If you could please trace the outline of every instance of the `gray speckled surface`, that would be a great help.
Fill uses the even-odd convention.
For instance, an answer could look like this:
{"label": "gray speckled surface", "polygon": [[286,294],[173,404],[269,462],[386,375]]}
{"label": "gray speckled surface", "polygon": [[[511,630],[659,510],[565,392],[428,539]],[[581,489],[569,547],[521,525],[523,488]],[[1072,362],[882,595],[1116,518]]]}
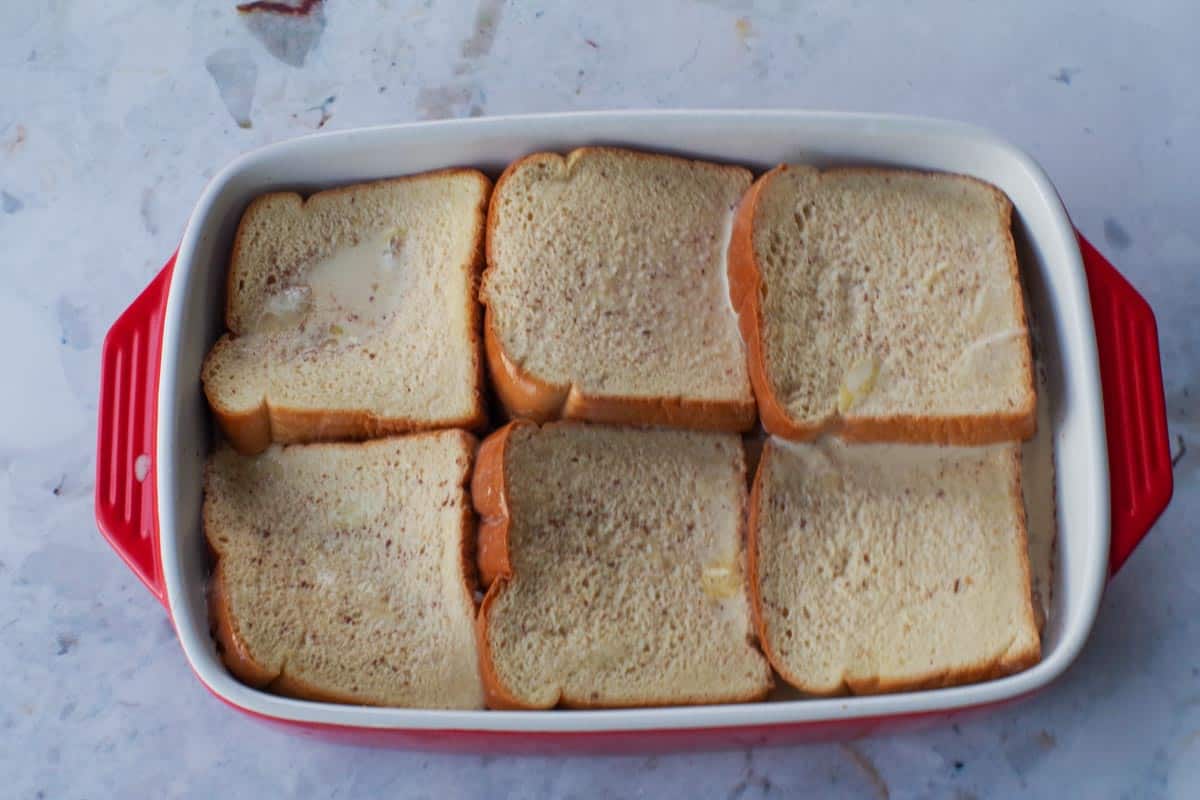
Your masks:
{"label": "gray speckled surface", "polygon": [[[1007,796],[1200,797],[1200,547],[1193,522],[1199,514],[1200,258],[1195,176],[1200,169],[1199,11],[1192,0],[1096,1],[1085,12],[1029,0],[989,4],[912,0],[892,16],[844,2],[508,3],[486,0],[454,12],[445,4],[334,0],[306,19],[246,19],[227,1],[181,5],[115,0],[106,4],[9,3],[0,17],[0,351],[0,683],[0,794],[17,798],[276,796],[518,797],[544,794],[755,798],[834,789],[862,797]],[[1012,709],[922,733],[792,749],[619,759],[446,756],[328,745],[277,733],[228,711],[193,679],[161,609],[95,533],[91,509],[98,352],[106,328],[168,257],[204,181],[229,159],[255,146],[312,131],[447,116],[630,106],[760,106],[898,111],[958,118],[990,127],[1032,153],[1049,171],[1079,227],[1113,258],[1158,312],[1173,443],[1180,449],[1173,505],[1108,590],[1096,628],[1081,658],[1051,690]]]}

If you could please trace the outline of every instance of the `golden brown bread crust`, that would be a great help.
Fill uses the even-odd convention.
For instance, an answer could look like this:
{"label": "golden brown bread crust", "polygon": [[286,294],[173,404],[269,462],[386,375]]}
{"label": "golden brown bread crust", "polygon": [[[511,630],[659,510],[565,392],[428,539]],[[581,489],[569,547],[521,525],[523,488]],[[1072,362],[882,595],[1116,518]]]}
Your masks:
{"label": "golden brown bread crust", "polygon": [[471,482],[471,500],[478,516],[476,556],[480,585],[487,590],[496,580],[511,577],[512,571],[508,547],[508,528],[510,521],[504,466],[507,445],[513,431],[529,422],[510,422],[487,437],[479,447]]}
{"label": "golden brown bread crust", "polygon": [[[311,701],[353,705],[375,705],[361,698],[330,690],[282,671],[272,671],[254,657],[239,633],[237,619],[230,606],[221,557],[213,544],[206,503],[202,508],[202,518],[210,559],[213,565],[208,588],[208,607],[211,632],[223,663],[238,680],[254,688],[285,696]],[[461,570],[463,590],[470,605],[475,605],[474,592],[478,584],[474,564],[476,520],[469,501],[463,507],[462,527]],[[477,440],[471,433],[460,431],[472,451]]]}
{"label": "golden brown bread crust", "polygon": [[[366,185],[403,182],[441,176],[469,175],[481,183],[482,199],[475,215],[476,249],[471,258],[467,316],[475,362],[476,381],[475,404],[470,414],[460,418],[443,420],[436,424],[404,417],[381,417],[365,410],[347,409],[313,410],[271,405],[265,397],[254,410],[238,411],[221,406],[207,390],[206,370],[202,368],[202,382],[209,405],[219,426],[234,448],[244,456],[263,452],[270,443],[299,443],[367,439],[439,428],[482,429],[488,422],[483,386],[485,369],[480,344],[482,316],[476,299],[483,265],[486,212],[492,186],[490,179],[477,169],[452,168],[436,171],[340,187],[316,193],[325,196],[354,192]],[[250,203],[240,221],[234,240],[226,284],[225,319],[229,332],[212,347],[214,352],[239,333],[234,317],[231,287],[235,285],[240,267],[238,258],[248,219],[256,206],[280,195],[301,196],[296,193],[285,192],[259,196]],[[315,194],[303,199],[306,204]]]}
{"label": "golden brown bread crust", "polygon": [[[337,410],[321,411],[273,406],[265,402],[253,411],[242,413],[223,408],[207,395],[211,409],[222,431],[235,449],[242,455],[255,455],[265,450],[271,443],[294,444],[365,440],[431,430],[429,422],[400,417],[380,417],[370,412],[358,410]],[[480,390],[477,397],[477,407],[470,416],[442,422],[432,427],[478,430],[487,424],[487,415]],[[213,353],[222,345],[223,340],[214,347]]]}
{"label": "golden brown bread crust", "polygon": [[209,606],[210,624],[222,661],[237,679],[251,687],[284,696],[313,701],[353,705],[371,705],[361,698],[326,689],[281,671],[271,671],[254,659],[238,633],[236,620],[229,606],[220,561],[218,561],[213,573],[209,590]]}
{"label": "golden brown bread crust", "polygon": [[236,629],[236,622],[229,605],[221,561],[217,560],[211,576],[208,597],[210,624],[219,654],[229,670],[241,681],[255,688],[263,688],[277,677],[277,673],[270,671],[251,656]]}
{"label": "golden brown bread crust", "polygon": [[512,361],[502,347],[492,321],[492,312],[489,307],[485,310],[483,334],[485,355],[495,392],[506,412],[512,417],[529,419],[538,422],[549,421],[561,417],[569,389],[552,386],[527,373]]}
{"label": "golden brown bread crust", "polygon": [[843,441],[860,443],[881,442],[917,444],[934,444],[968,446],[980,446],[1018,440],[1028,440],[1036,433],[1036,415],[1031,416],[1019,411],[986,415],[966,415],[959,417],[924,417],[903,415],[845,420],[834,430]]}
{"label": "golden brown bread crust", "polygon": [[[763,427],[770,433],[794,441],[809,441],[824,433],[834,433],[844,440],[854,442],[881,442],[975,446],[1015,440],[1028,440],[1036,431],[1036,392],[1030,351],[1026,346],[1024,358],[1028,403],[1006,413],[936,417],[901,414],[870,418],[837,417],[825,424],[808,424],[792,419],[772,384],[763,345],[762,274],[755,252],[753,232],[760,197],[770,181],[788,170],[788,164],[782,164],[760,176],[743,197],[734,219],[727,262],[731,301],[737,313],[739,328],[747,348],[749,373]],[[1014,285],[1021,286],[1015,247],[1010,235],[1006,240],[1008,259]],[[1011,229],[1011,203],[997,188],[976,179],[961,175],[983,185],[1003,199],[1005,229]],[[864,173],[895,174],[898,170],[867,168],[827,169],[824,174],[853,172]],[[1022,296],[1020,291],[1014,293],[1014,306],[1023,329],[1029,328]]]}
{"label": "golden brown bread crust", "polygon": [[757,179],[743,197],[735,213],[727,258],[727,265],[730,299],[737,315],[739,328],[747,350],[749,376],[758,407],[760,421],[767,432],[798,440],[813,438],[819,431],[792,422],[771,386],[762,349],[761,275],[754,252],[753,237],[753,224],[760,196],[769,179],[786,167],[779,166]]}
{"label": "golden brown bread crust", "polygon": [[[763,608],[763,599],[760,591],[758,539],[761,500],[763,487],[774,453],[774,447],[768,446],[763,450],[751,489],[748,513],[747,548],[747,571],[752,619],[760,647],[774,670],[788,683],[800,691],[816,696],[868,695],[939,688],[991,680],[1013,674],[1036,664],[1041,658],[1040,640],[1035,638],[1033,647],[1025,652],[1007,653],[993,661],[931,671],[923,675],[903,680],[885,680],[877,676],[862,681],[843,677],[843,683],[832,691],[806,684],[803,678],[791,673],[786,664],[773,650]],[[1026,600],[1028,616],[1033,617],[1030,568],[1028,561],[1023,560],[1023,596]],[[1019,460],[1016,473],[1018,483],[1016,496],[1021,498]],[[1024,527],[1024,505],[1018,501],[1018,510]]]}
{"label": "golden brown bread crust", "polygon": [[[753,401],[704,401],[673,397],[592,396],[571,385],[553,385],[523,370],[505,351],[489,308],[485,312],[484,329],[485,355],[492,383],[503,406],[511,417],[530,419],[539,423],[560,419],[587,421],[636,426],[659,425],[697,430],[740,432],[753,428],[757,418],[757,409]],[[489,203],[485,237],[487,271],[494,269],[494,237],[500,204]],[[649,159],[672,159],[690,163],[691,160],[668,155],[606,147],[582,147],[570,152],[568,159],[583,153],[601,151],[618,151]],[[499,195],[510,176],[528,162],[545,157],[547,153],[534,153],[516,160],[505,169],[494,186],[493,195]]]}
{"label": "golden brown bread crust", "polygon": [[481,584],[488,588],[475,620],[480,672],[486,704],[489,708],[506,710],[531,708],[508,692],[499,677],[492,657],[488,632],[488,616],[493,602],[512,578],[512,569],[509,548],[509,528],[511,521],[504,469],[506,451],[512,432],[519,427],[533,423],[518,421],[509,423],[486,438],[478,450],[471,485],[472,502],[479,518],[477,542],[477,565]]}

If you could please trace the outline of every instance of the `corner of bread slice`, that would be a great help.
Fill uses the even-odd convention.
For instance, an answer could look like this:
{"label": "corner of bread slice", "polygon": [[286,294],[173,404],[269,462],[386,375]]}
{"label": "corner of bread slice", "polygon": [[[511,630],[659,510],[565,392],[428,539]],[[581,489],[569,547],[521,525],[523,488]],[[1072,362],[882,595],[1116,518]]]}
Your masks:
{"label": "corner of bread slice", "polygon": [[[512,178],[520,172],[529,168],[542,167],[558,171],[566,168],[567,158],[558,153],[542,151],[525,155],[511,162],[502,172],[492,188],[491,194],[492,198],[501,198]],[[484,241],[486,262],[491,265],[494,255],[494,232],[498,224],[501,202],[489,202],[486,213]]]}
{"label": "corner of bread slice", "polygon": [[1035,665],[1041,661],[1042,656],[1041,637],[1036,616],[1031,608],[1029,624],[1033,627],[1031,631],[1023,631],[1015,637],[1011,646],[996,663],[994,673],[989,675],[985,679],[997,678],[1018,673]]}
{"label": "corner of bread slice", "polygon": [[512,359],[504,349],[495,328],[492,312],[489,307],[484,316],[484,348],[488,370],[497,396],[504,408],[511,416],[541,422],[552,420],[560,417],[571,387],[552,384],[527,372]]}
{"label": "corner of bread slice", "polygon": [[273,217],[296,215],[303,210],[306,200],[300,193],[289,191],[262,194],[252,199],[240,218],[230,251],[229,263],[226,271],[225,294],[225,322],[229,331],[239,335],[244,329],[243,310],[238,303],[240,287],[244,284],[248,259],[244,257],[250,242],[257,235],[255,229],[263,225],[268,225]]}
{"label": "corner of bread slice", "polygon": [[205,465],[205,501],[202,506],[202,526],[213,565],[207,588],[207,604],[209,613],[210,631],[214,639],[221,660],[235,677],[253,688],[265,688],[281,674],[282,664],[266,664],[253,655],[239,631],[236,617],[232,612],[225,574],[224,559],[225,534],[217,529],[217,522],[213,517],[209,500],[212,473],[215,459],[229,456],[228,450],[223,456],[220,448]]}
{"label": "corner of bread slice", "polygon": [[1036,633],[1036,623],[1031,620],[1035,633],[1031,638],[1022,632],[1015,635],[1011,645],[1005,652],[989,660],[932,671],[922,675],[898,679],[875,675],[865,678],[844,677],[842,686],[836,691],[828,694],[834,696],[850,693],[857,695],[870,695],[939,689],[1000,679],[1015,674],[1035,665],[1041,658],[1040,642]]}
{"label": "corner of bread slice", "polygon": [[492,605],[502,592],[508,581],[504,579],[495,581],[487,592],[478,612],[475,625],[480,677],[483,689],[485,706],[494,710],[533,710],[553,708],[558,703],[556,699],[545,705],[531,705],[512,693],[501,678],[492,654],[489,631],[490,614]]}
{"label": "corner of bread slice", "polygon": [[208,606],[211,632],[217,645],[218,654],[230,672],[242,682],[254,688],[266,688],[281,675],[282,665],[268,665],[257,660],[246,645],[237,628],[237,621],[230,608],[223,567],[220,557],[218,557],[209,582],[208,595]]}
{"label": "corner of bread slice", "polygon": [[461,177],[474,181],[479,191],[481,202],[479,207],[481,229],[485,218],[488,199],[493,188],[493,182],[485,173],[478,169],[467,167],[452,167],[423,174],[427,176],[433,176],[444,175],[448,177]]}
{"label": "corner of bread slice", "polygon": [[201,371],[201,382],[208,403],[221,430],[237,452],[243,455],[253,455],[263,452],[272,441],[272,431],[270,410],[263,392],[251,379],[253,375],[244,375],[236,366],[237,357],[233,334],[224,334],[205,357]]}
{"label": "corner of bread slice", "polygon": [[844,677],[842,687],[832,695],[851,693],[855,695],[872,695],[938,689],[996,680],[1016,674],[1037,664],[1041,658],[1040,642],[1035,632],[1033,638],[1018,633],[1007,651],[990,660],[933,671],[923,675],[900,679],[891,679],[877,675],[864,679]]}

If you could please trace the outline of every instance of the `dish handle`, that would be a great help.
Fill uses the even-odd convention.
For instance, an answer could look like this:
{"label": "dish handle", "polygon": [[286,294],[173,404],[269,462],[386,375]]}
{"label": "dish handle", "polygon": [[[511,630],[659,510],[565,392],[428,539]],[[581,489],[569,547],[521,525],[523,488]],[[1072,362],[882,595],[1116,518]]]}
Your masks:
{"label": "dish handle", "polygon": [[1088,283],[1095,327],[1104,406],[1110,477],[1111,535],[1109,574],[1114,576],[1169,503],[1173,490],[1173,478],[1156,320],[1148,303],[1087,239],[1077,233]]}
{"label": "dish handle", "polygon": [[96,462],[95,515],[100,532],[126,564],[162,604],[168,603],[160,558],[156,484],[156,441],[157,401],[165,307],[175,259],[174,254],[159,273],[114,323],[104,339],[101,355],[100,395]]}

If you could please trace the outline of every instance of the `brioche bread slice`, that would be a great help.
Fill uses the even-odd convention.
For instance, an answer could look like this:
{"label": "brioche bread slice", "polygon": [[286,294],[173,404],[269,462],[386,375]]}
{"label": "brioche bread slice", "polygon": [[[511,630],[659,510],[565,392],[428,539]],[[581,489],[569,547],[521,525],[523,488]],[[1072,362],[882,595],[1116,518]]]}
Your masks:
{"label": "brioche bread slice", "polygon": [[201,379],[215,417],[234,447],[244,453],[260,452],[271,442],[299,442],[363,438],[437,427],[477,428],[486,422],[478,341],[479,313],[475,295],[483,248],[484,213],[491,182],[477,170],[455,169],[322,191],[305,199],[294,193],[265,194],[252,202],[241,220],[232,251],[227,284],[227,334],[218,341],[204,363]]}
{"label": "brioche bread slice", "polygon": [[770,433],[792,440],[807,440],[829,430],[853,441],[978,444],[1029,438],[1035,427],[1035,397],[1027,323],[1011,229],[1011,203],[993,186],[965,176],[878,169],[832,169],[782,165],[760,177],[742,201],[732,231],[729,259],[731,293],[749,353],[750,371],[763,425]]}
{"label": "brioche bread slice", "polygon": [[213,454],[206,471],[202,522],[216,563],[210,585],[210,615],[218,647],[229,670],[246,684],[293,697],[344,703],[432,708],[481,708],[483,701],[473,629],[474,606],[473,518],[465,488],[476,440],[462,431],[444,431],[361,443],[275,446],[255,457],[242,456],[224,445]]}
{"label": "brioche bread slice", "polygon": [[1020,445],[1006,444],[982,448],[846,445],[833,438],[800,445],[771,439],[763,452],[751,496],[749,518],[749,571],[754,612],[762,646],[775,670],[793,686],[812,694],[875,693],[945,686],[1000,677],[1031,665],[1040,658],[1040,639],[1032,605],[1024,512],[1020,484]]}
{"label": "brioche bread slice", "polygon": [[741,442],[735,435],[662,430],[639,430],[567,423],[514,422],[491,435],[480,448],[471,492],[481,518],[478,556],[481,579],[489,587],[476,620],[481,668],[488,705],[494,708],[611,707],[745,701],[763,698],[772,686],[769,667],[755,646],[744,574],[743,512],[747,493]]}
{"label": "brioche bread slice", "polygon": [[484,338],[488,364],[499,399],[512,416],[544,421],[559,418],[623,424],[659,424],[685,428],[732,431],[750,428],[757,417],[741,341],[726,284],[725,256],[733,209],[752,178],[744,168],[617,149],[588,147],[567,154],[537,153],[513,162],[500,178],[488,213],[487,260],[480,299],[487,307]]}

